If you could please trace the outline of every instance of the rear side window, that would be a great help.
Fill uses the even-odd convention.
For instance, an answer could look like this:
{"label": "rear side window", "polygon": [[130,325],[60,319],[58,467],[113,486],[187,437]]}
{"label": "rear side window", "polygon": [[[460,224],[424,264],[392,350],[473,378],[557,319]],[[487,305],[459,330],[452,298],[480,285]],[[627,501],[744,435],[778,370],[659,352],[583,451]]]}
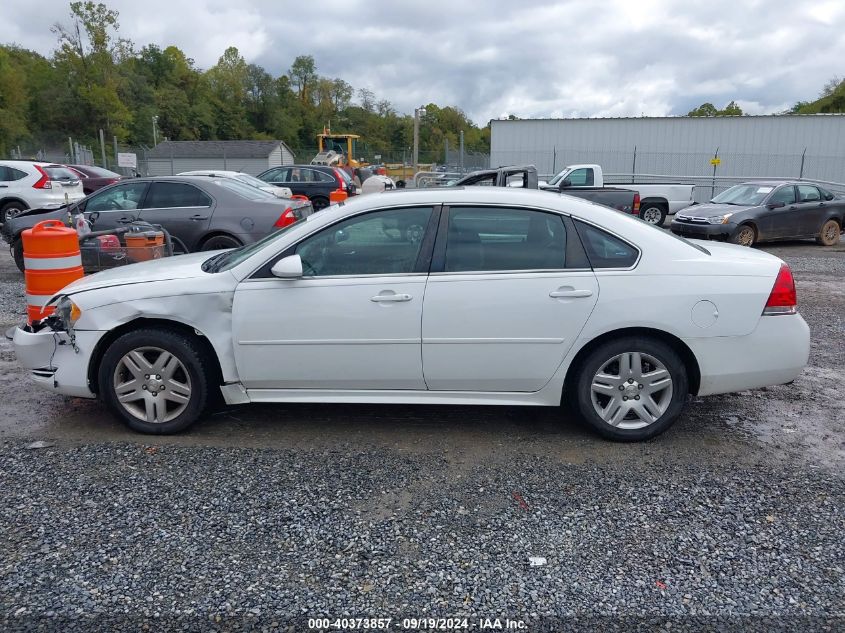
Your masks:
{"label": "rear side window", "polygon": [[184,183],[156,182],[152,185],[144,207],[151,209],[160,208],[193,207],[206,207],[211,205],[211,200],[206,194],[195,187]]}
{"label": "rear side window", "polygon": [[592,225],[575,220],[578,232],[591,265],[594,269],[611,268],[630,268],[635,264],[640,253],[635,247],[612,235]]}
{"label": "rear side window", "polygon": [[562,269],[566,267],[566,232],[562,217],[558,215],[539,211],[513,208],[466,208],[452,207],[449,212],[449,218],[444,267],[445,272],[500,271]]}
{"label": "rear side window", "polygon": [[0,181],[5,181],[7,182],[19,180],[27,176],[26,172],[20,170],[13,167],[0,166]]}
{"label": "rear side window", "polygon": [[798,191],[800,202],[816,202],[821,200],[821,196],[819,191],[815,186],[802,185],[798,185]]}
{"label": "rear side window", "polygon": [[795,189],[793,185],[781,187],[773,193],[769,201],[771,203],[776,203],[793,204],[796,202]]}

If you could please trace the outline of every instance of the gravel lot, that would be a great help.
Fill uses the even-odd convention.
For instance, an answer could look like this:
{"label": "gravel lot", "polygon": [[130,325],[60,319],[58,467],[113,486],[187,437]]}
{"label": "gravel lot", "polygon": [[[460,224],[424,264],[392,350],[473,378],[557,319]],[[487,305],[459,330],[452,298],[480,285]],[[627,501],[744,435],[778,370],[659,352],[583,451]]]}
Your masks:
{"label": "gravel lot", "polygon": [[[698,400],[668,433],[645,444],[621,445],[604,442],[550,409],[300,405],[226,408],[182,436],[153,439],[128,433],[97,403],[31,392],[5,341],[0,348],[0,620],[1,630],[308,630],[308,617],[393,617],[392,629],[401,628],[403,618],[438,616],[468,617],[468,629],[480,630],[478,618],[520,618],[530,630],[842,630],[845,626],[845,440],[842,389],[845,244],[829,250],[804,243],[766,248],[789,262],[796,276],[802,313],[814,332],[810,366],[793,385]],[[0,324],[17,322],[23,299],[20,278],[0,254]],[[532,556],[545,557],[545,565],[529,566]],[[27,449],[35,439],[47,442],[46,448]]]}

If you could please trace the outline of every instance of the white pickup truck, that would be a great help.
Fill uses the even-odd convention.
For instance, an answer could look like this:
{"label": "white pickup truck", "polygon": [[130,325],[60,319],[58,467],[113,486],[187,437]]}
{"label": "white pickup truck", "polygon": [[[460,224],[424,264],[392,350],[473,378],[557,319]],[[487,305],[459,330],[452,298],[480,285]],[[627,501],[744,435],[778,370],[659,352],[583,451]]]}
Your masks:
{"label": "white pickup truck", "polygon": [[[688,184],[658,183],[636,183],[618,182],[613,184],[638,192],[640,197],[640,219],[658,226],[662,226],[667,215],[689,206],[694,202],[694,185]],[[568,190],[586,187],[606,187],[601,166],[594,164],[577,164],[566,167],[552,178],[548,183],[540,182],[539,187],[546,190],[553,189],[564,193]]]}

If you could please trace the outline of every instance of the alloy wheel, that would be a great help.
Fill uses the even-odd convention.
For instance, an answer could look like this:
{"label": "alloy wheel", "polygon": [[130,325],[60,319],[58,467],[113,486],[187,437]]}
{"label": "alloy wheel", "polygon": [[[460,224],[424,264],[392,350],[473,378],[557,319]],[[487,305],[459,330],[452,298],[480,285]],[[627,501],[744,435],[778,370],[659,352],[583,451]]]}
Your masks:
{"label": "alloy wheel", "polygon": [[746,226],[741,228],[739,233],[737,237],[737,244],[744,246],[752,246],[754,242],[754,231],[750,226]]}
{"label": "alloy wheel", "polygon": [[176,356],[166,350],[156,347],[139,347],[125,354],[117,364],[113,377],[113,388],[117,401],[131,415],[146,422],[158,424],[168,422],[179,416],[189,404],[192,392],[190,377],[186,368]]}
{"label": "alloy wheel", "polygon": [[660,360],[648,354],[640,352],[625,352],[609,359],[601,366],[594,376],[591,385],[591,397],[594,410],[602,420],[614,427],[632,430],[641,429],[654,423],[663,415],[671,404],[673,392],[673,382],[670,372]]}
{"label": "alloy wheel", "polygon": [[662,210],[657,207],[648,207],[642,214],[642,220],[650,224],[657,224],[660,222],[662,215]]}

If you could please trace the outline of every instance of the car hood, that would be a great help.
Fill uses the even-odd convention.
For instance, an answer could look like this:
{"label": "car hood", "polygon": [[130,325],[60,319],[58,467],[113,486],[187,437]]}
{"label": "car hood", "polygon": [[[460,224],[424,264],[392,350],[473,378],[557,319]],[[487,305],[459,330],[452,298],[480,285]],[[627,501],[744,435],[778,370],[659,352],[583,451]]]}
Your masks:
{"label": "car hood", "polygon": [[709,203],[705,203],[692,206],[678,211],[677,215],[692,217],[706,218],[738,213],[756,208],[755,206],[742,206],[729,204]]}
{"label": "car hood", "polygon": [[220,251],[206,251],[197,253],[164,258],[115,268],[84,277],[66,286],[56,295],[68,295],[91,290],[134,284],[139,284],[160,281],[206,277],[210,274],[202,271],[202,263]]}

